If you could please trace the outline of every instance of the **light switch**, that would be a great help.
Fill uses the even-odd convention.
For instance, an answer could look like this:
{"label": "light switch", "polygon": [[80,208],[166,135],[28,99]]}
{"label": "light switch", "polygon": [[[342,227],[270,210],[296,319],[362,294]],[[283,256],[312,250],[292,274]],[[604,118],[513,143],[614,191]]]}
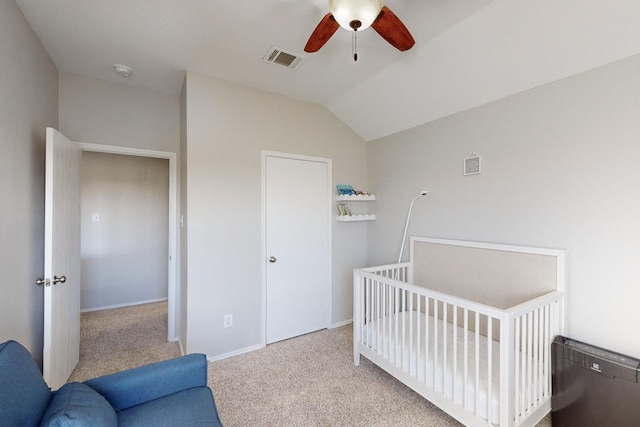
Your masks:
{"label": "light switch", "polygon": [[100,214],[98,213],[93,213],[92,216],[92,222],[99,222],[100,220]]}

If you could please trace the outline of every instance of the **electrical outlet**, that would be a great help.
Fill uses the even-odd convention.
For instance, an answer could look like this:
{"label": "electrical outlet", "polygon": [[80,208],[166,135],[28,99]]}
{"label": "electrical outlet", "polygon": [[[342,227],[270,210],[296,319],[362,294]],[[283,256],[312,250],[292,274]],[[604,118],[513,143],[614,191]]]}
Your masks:
{"label": "electrical outlet", "polygon": [[229,314],[224,316],[224,321],[223,319],[224,324],[224,328],[228,328],[232,326],[233,324],[233,318],[232,314]]}

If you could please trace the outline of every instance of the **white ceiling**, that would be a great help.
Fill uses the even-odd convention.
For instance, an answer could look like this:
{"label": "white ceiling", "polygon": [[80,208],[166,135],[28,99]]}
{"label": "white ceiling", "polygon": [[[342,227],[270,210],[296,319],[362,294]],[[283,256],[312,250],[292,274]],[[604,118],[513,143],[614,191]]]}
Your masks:
{"label": "white ceiling", "polygon": [[[351,60],[351,35],[341,28],[318,53],[308,54],[302,51],[307,39],[328,8],[327,0],[15,0],[59,70],[173,94],[180,93],[185,69],[325,106],[367,141],[388,135],[626,57],[640,52],[640,0],[388,0],[384,3],[404,22],[416,40],[416,45],[407,52],[400,52],[388,44],[374,30],[366,30],[358,35],[358,63]],[[263,57],[272,45],[306,57],[305,62],[295,71],[263,62]],[[126,79],[113,71],[113,64],[125,64],[133,68],[133,74]]]}

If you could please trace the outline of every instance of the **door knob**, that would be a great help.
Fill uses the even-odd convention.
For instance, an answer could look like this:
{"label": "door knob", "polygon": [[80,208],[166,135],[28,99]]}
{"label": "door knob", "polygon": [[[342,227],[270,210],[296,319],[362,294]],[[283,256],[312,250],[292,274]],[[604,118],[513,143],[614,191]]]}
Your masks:
{"label": "door knob", "polygon": [[48,279],[43,278],[39,278],[36,280],[36,284],[39,286],[46,285],[44,286],[49,286],[50,284],[50,280]]}
{"label": "door knob", "polygon": [[276,257],[272,256],[269,258],[269,262],[274,263],[277,261]]}
{"label": "door knob", "polygon": [[58,283],[65,283],[66,281],[66,276],[62,276],[58,277],[59,276],[54,276],[52,282],[54,285]]}

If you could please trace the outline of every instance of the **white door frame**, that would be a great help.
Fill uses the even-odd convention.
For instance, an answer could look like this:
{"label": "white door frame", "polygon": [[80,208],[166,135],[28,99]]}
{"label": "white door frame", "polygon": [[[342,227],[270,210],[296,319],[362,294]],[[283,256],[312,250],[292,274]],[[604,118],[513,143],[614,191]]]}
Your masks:
{"label": "white door frame", "polygon": [[328,247],[329,255],[328,275],[329,279],[328,294],[328,305],[329,307],[326,327],[330,329],[332,322],[332,242],[332,212],[331,208],[332,204],[332,159],[325,158],[262,150],[261,154],[262,172],[262,180],[261,184],[262,188],[262,252],[261,256],[262,274],[262,314],[261,343],[262,347],[266,347],[267,333],[267,309],[266,305],[267,297],[267,255],[266,198],[266,161],[267,157],[275,157],[296,160],[311,161],[323,163],[327,164],[327,175],[328,197],[327,201],[328,229],[328,234],[327,238],[329,243]]}
{"label": "white door frame", "polygon": [[169,208],[168,251],[168,327],[167,340],[173,342],[178,340],[177,331],[180,329],[177,323],[180,319],[178,297],[179,299],[177,270],[179,252],[177,249],[178,242],[177,237],[177,222],[178,214],[177,193],[178,189],[177,182],[178,176],[177,169],[178,165],[176,153],[152,150],[87,143],[79,142],[80,146],[83,151],[126,155],[153,158],[169,159]]}

